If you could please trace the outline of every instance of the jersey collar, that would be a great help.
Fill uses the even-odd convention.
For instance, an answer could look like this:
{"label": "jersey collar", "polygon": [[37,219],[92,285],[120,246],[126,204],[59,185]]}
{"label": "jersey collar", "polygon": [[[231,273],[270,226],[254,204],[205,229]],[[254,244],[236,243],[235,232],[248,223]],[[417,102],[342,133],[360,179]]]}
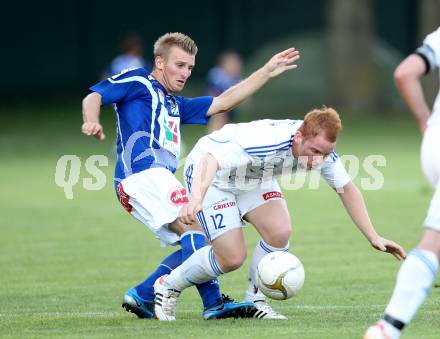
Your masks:
{"label": "jersey collar", "polygon": [[171,95],[170,95],[162,84],[151,74],[149,74],[148,77],[149,80],[164,93],[165,96],[173,96]]}

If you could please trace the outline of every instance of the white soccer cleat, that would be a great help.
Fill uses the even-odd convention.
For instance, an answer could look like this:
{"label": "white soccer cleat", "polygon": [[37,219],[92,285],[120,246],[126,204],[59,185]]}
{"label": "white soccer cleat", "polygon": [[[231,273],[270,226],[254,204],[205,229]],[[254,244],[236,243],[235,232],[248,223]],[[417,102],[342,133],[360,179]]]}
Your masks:
{"label": "white soccer cleat", "polygon": [[260,319],[277,320],[285,320],[289,319],[285,316],[277,312],[267,303],[263,300],[261,301],[255,301],[254,303],[257,310],[254,315],[253,317],[256,318]]}
{"label": "white soccer cleat", "polygon": [[381,324],[379,323],[369,327],[364,336],[363,339],[391,339],[391,337],[386,334],[384,326]]}
{"label": "white soccer cleat", "polygon": [[175,315],[177,300],[181,292],[173,289],[169,289],[165,284],[165,280],[168,275],[163,275],[156,280],[154,284],[155,302],[154,311],[156,316],[158,320],[165,321],[175,321]]}

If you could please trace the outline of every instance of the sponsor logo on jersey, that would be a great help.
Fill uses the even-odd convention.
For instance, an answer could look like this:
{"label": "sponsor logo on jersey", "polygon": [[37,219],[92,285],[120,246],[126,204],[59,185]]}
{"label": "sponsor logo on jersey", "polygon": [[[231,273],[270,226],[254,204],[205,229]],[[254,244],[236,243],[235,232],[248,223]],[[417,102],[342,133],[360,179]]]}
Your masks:
{"label": "sponsor logo on jersey", "polygon": [[169,200],[172,205],[179,206],[189,201],[186,192],[186,188],[182,187],[176,187],[171,190],[168,195],[169,199]]}
{"label": "sponsor logo on jersey", "polygon": [[270,191],[272,192],[267,192],[262,195],[263,199],[266,200],[277,198],[284,198],[283,193],[276,191]]}
{"label": "sponsor logo on jersey", "polygon": [[174,97],[169,95],[165,98],[167,98],[167,104],[168,104],[170,108],[168,111],[169,115],[171,116],[178,117],[180,116],[179,107]]}
{"label": "sponsor logo on jersey", "polygon": [[230,207],[236,206],[236,202],[235,201],[232,201],[224,203],[214,205],[213,208],[214,210],[218,210]]}
{"label": "sponsor logo on jersey", "polygon": [[172,115],[177,116],[179,116],[179,110],[177,105],[173,100],[171,103],[171,109]]}
{"label": "sponsor logo on jersey", "polygon": [[217,205],[228,200],[228,198],[224,197],[226,198],[223,198],[213,203],[213,205]]}
{"label": "sponsor logo on jersey", "polygon": [[130,214],[132,210],[132,206],[129,203],[130,196],[125,192],[121,183],[119,183],[118,188],[117,188],[119,200],[123,207],[124,207]]}
{"label": "sponsor logo on jersey", "polygon": [[166,140],[172,141],[172,142],[177,144],[179,139],[179,125],[178,121],[171,120],[165,121],[164,119],[165,134]]}

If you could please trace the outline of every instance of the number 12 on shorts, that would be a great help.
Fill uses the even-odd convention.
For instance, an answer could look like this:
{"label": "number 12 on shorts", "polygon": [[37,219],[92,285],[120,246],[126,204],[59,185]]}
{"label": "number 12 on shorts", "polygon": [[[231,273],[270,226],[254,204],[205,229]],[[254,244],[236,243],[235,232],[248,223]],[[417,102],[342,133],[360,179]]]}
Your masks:
{"label": "number 12 on shorts", "polygon": [[210,215],[210,219],[211,218],[215,229],[220,229],[225,227],[227,226],[223,224],[223,214],[219,213],[218,214],[212,215]]}

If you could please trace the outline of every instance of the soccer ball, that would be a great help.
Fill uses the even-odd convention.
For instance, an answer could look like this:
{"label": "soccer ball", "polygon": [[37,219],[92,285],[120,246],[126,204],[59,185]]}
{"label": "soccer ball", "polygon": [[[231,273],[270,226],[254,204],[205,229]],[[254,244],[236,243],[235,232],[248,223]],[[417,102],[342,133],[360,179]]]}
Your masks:
{"label": "soccer ball", "polygon": [[282,251],[277,251],[265,255],[258,264],[256,274],[256,284],[258,288],[263,294],[272,299],[279,300],[283,300],[288,299],[297,294],[304,284],[305,274],[303,266],[300,260],[294,255],[290,253]]}

